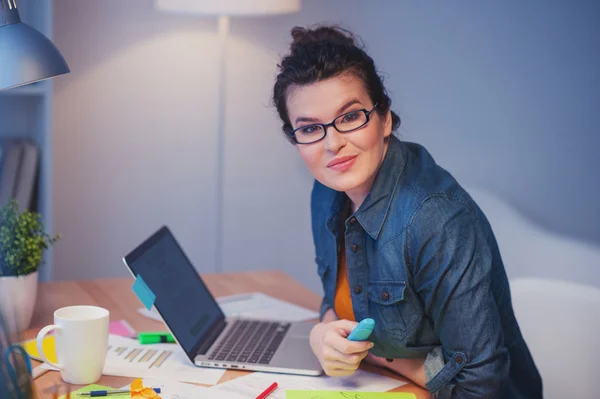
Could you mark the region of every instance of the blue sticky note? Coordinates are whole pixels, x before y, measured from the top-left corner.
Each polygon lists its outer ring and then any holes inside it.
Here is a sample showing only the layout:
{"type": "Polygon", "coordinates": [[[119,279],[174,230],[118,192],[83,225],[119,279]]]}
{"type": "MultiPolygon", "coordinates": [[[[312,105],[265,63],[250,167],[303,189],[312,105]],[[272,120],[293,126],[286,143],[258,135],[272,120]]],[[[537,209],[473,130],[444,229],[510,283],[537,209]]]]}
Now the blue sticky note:
{"type": "Polygon", "coordinates": [[[141,275],[138,275],[132,287],[133,290],[145,307],[150,311],[152,307],[156,298],[155,294],[152,291],[147,285],[143,279],[141,275]]]}

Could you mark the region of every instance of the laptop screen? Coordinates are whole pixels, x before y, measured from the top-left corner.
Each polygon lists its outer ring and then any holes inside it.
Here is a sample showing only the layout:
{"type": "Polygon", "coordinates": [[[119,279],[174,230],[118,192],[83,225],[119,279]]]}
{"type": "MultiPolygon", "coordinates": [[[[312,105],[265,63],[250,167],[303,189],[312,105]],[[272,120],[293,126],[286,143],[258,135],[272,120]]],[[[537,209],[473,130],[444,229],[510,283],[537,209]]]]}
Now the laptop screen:
{"type": "Polygon", "coordinates": [[[156,297],[154,305],[171,331],[190,359],[193,360],[200,346],[209,336],[213,336],[216,328],[224,323],[224,315],[199,275],[168,228],[164,226],[125,257],[125,261],[135,276],[141,275],[144,281],[156,297]]]}

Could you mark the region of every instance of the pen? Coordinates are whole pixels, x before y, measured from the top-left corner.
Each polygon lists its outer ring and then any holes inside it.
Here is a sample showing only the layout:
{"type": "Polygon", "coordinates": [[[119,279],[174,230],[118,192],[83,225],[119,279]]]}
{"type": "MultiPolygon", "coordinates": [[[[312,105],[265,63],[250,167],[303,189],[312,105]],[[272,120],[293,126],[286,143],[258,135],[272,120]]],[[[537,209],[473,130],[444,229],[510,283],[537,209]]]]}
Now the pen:
{"type": "Polygon", "coordinates": [[[140,332],[138,335],[138,339],[141,344],[169,343],[175,343],[175,339],[171,334],[164,332],[140,332]]]}
{"type": "MultiPolygon", "coordinates": [[[[127,389],[122,389],[120,390],[100,390],[92,391],[84,393],[78,393],[78,395],[85,396],[95,397],[108,396],[112,394],[117,394],[128,393],[131,391],[127,389]]],[[[160,393],[162,389],[158,388],[152,388],[156,393],[160,393]]]]}
{"type": "Polygon", "coordinates": [[[269,395],[276,389],[278,385],[277,382],[275,382],[271,385],[259,395],[258,395],[256,399],[264,399],[269,395]]]}

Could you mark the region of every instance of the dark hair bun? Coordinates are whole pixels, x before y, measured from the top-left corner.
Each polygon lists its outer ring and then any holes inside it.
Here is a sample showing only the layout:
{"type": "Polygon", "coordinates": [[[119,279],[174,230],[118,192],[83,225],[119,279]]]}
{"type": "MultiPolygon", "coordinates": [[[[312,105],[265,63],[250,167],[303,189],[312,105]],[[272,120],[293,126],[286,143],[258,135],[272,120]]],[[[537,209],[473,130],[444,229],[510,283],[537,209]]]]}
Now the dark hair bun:
{"type": "Polygon", "coordinates": [[[349,46],[355,46],[355,42],[353,34],[351,32],[336,26],[325,26],[312,29],[307,29],[297,26],[292,29],[291,33],[293,40],[291,47],[292,55],[300,48],[313,45],[314,44],[326,42],[349,46]]]}

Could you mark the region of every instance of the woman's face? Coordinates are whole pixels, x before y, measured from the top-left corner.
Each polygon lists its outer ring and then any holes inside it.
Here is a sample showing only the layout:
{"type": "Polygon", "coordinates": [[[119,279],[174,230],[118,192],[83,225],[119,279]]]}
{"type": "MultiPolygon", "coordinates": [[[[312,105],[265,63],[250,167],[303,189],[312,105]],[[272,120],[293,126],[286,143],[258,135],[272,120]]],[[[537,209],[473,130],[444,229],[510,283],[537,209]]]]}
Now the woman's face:
{"type": "MultiPolygon", "coordinates": [[[[335,190],[346,192],[353,202],[362,202],[370,190],[379,167],[384,159],[388,141],[384,139],[390,136],[392,123],[389,110],[384,117],[376,112],[371,112],[368,124],[352,132],[340,133],[332,126],[328,127],[326,136],[320,141],[310,144],[296,144],[297,150],[312,174],[319,182],[335,190]]],[[[304,86],[291,86],[287,95],[287,109],[293,129],[315,123],[329,123],[341,114],[362,109],[371,110],[374,106],[361,80],[349,72],[336,77],[304,86]]]]}

